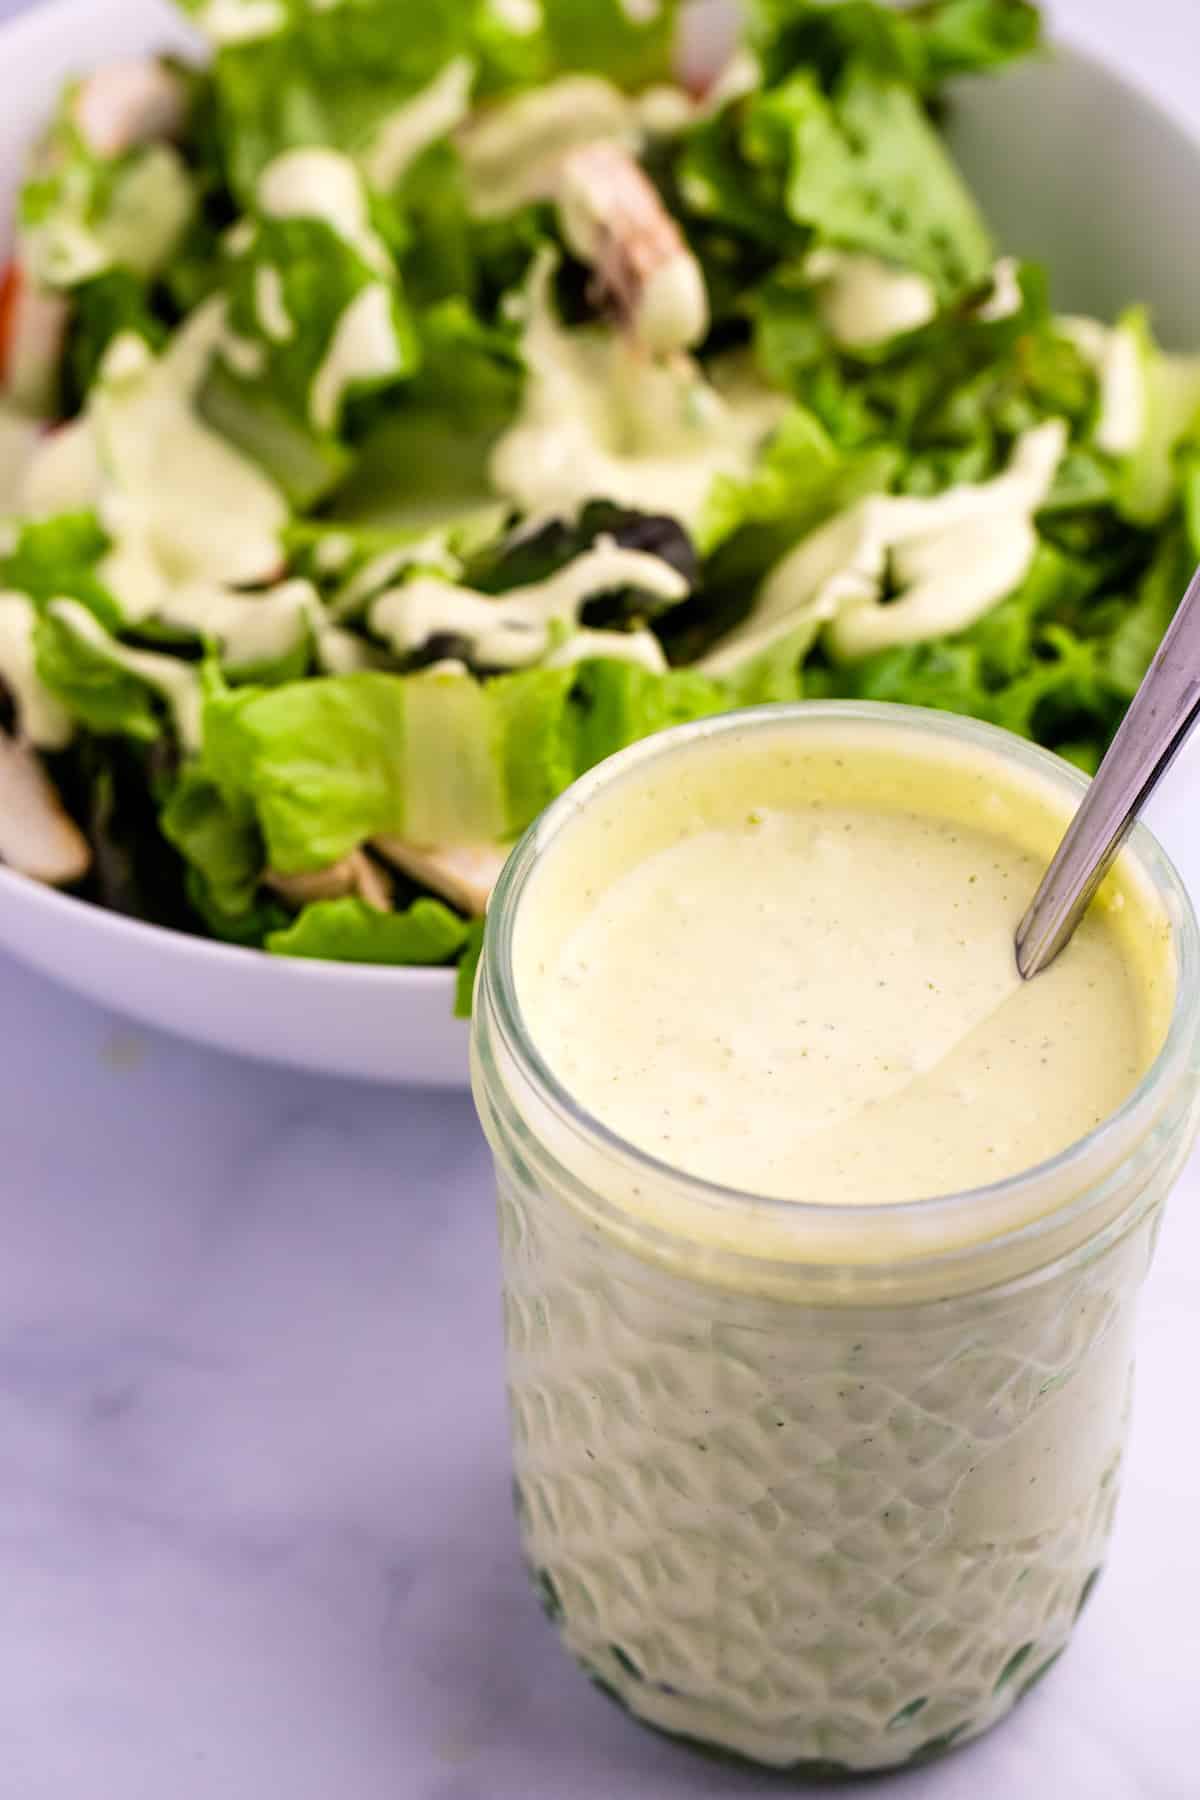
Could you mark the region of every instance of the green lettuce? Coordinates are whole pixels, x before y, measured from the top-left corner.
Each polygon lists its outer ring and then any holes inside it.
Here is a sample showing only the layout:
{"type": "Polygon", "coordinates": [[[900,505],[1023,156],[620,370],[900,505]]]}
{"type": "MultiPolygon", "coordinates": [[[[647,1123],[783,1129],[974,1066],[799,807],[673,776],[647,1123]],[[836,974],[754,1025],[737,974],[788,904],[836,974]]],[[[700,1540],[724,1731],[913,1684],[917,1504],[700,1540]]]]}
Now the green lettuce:
{"type": "Polygon", "coordinates": [[[110,268],[120,268],[147,282],[166,268],[193,221],[198,199],[193,179],[178,148],[166,142],[138,143],[114,156],[93,150],[76,122],[79,84],[67,87],[49,132],[37,152],[20,196],[19,213],[22,257],[31,272],[45,286],[70,289],[110,268]]]}
{"type": "MultiPolygon", "coordinates": [[[[225,372],[239,388],[247,417],[253,420],[265,402],[269,417],[285,414],[292,433],[288,442],[306,442],[334,475],[340,470],[339,447],[347,405],[366,392],[387,392],[413,372],[418,355],[416,334],[396,278],[389,278],[386,304],[394,349],[393,367],[367,380],[359,378],[344,392],[323,403],[318,376],[346,310],[379,280],[379,272],[368,266],[356,249],[323,220],[312,218],[260,218],[255,223],[253,241],[245,251],[230,258],[226,280],[228,323],[240,345],[249,347],[257,368],[247,375],[239,371],[232,352],[227,352],[225,372]],[[270,282],[273,311],[264,313],[263,280],[270,282]]],[[[273,459],[270,438],[263,427],[255,440],[241,444],[283,480],[295,500],[308,505],[317,495],[297,472],[297,451],[288,454],[282,442],[273,459]]],[[[226,414],[225,427],[235,424],[231,413],[226,414]]],[[[205,405],[211,417],[211,397],[205,405]]]]}
{"type": "Polygon", "coordinates": [[[931,0],[903,11],[868,0],[754,0],[751,8],[752,34],[765,56],[768,82],[800,63],[812,63],[829,83],[851,57],[862,61],[886,78],[904,81],[924,93],[933,93],[947,78],[993,69],[1035,50],[1041,39],[1041,21],[1037,7],[1022,0],[931,0]]]}
{"type": "Polygon", "coordinates": [[[94,512],[87,511],[61,514],[42,520],[28,520],[15,527],[11,538],[0,536],[0,589],[22,593],[39,605],[60,597],[76,599],[106,627],[116,628],[122,615],[115,597],[97,575],[96,568],[110,547],[109,537],[94,512]]]}
{"type": "MultiPolygon", "coordinates": [[[[243,204],[251,201],[258,174],[280,151],[319,144],[354,152],[364,149],[386,115],[427,85],[470,42],[474,0],[406,0],[401,21],[391,0],[344,0],[334,9],[308,0],[281,0],[279,28],[217,45],[214,74],[218,139],[228,182],[243,204]]],[[[189,10],[204,18],[207,0],[185,0],[189,10]]]]}
{"type": "Polygon", "coordinates": [[[158,696],[143,680],[116,665],[109,657],[79,636],[65,621],[51,612],[39,616],[35,633],[37,676],[76,721],[97,735],[125,737],[148,745],[157,742],[163,734],[163,711],[158,696]]]}
{"type": "Polygon", "coordinates": [[[325,868],[371,837],[393,835],[421,843],[466,843],[505,840],[520,831],[572,777],[560,727],[573,671],[526,672],[483,685],[466,676],[429,674],[407,677],[373,672],[289,684],[267,691],[248,689],[208,702],[205,726],[206,756],[226,794],[244,794],[255,809],[271,866],[285,875],[325,868]]]}
{"type": "Polygon", "coordinates": [[[359,899],[347,898],[310,903],[285,927],[268,934],[265,948],[276,955],[354,963],[411,966],[447,964],[455,959],[466,946],[471,932],[468,922],[437,900],[420,898],[402,912],[386,913],[372,908],[359,899]]]}
{"type": "Polygon", "coordinates": [[[857,60],[849,65],[831,93],[825,92],[815,70],[804,66],[692,133],[683,154],[678,183],[685,202],[702,219],[771,245],[785,258],[819,245],[868,253],[927,277],[944,303],[987,281],[994,253],[986,226],[949,153],[912,89],[857,60]]]}

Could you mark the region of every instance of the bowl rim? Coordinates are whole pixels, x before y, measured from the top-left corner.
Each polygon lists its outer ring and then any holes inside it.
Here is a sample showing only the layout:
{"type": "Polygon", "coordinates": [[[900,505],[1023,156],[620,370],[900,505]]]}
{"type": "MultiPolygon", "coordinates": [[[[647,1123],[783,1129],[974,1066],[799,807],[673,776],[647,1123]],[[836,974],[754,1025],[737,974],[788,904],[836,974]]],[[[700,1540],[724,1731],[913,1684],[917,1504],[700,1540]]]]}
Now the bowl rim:
{"type": "MultiPolygon", "coordinates": [[[[43,907],[50,923],[75,927],[122,945],[141,944],[163,956],[177,955],[230,972],[255,968],[291,971],[286,979],[306,981],[315,986],[334,980],[364,985],[381,982],[449,991],[457,978],[456,968],[357,964],[309,958],[273,956],[265,950],[225,942],[111,911],[96,902],[46,885],[0,863],[0,902],[9,896],[31,912],[43,907]]],[[[1177,133],[1182,143],[1200,158],[1200,126],[1175,103],[1154,93],[1142,78],[1128,74],[1101,55],[1080,45],[1070,27],[1054,36],[1040,56],[1043,65],[1057,57],[1081,66],[1156,115],[1177,133]]],[[[0,23],[0,51],[10,58],[35,55],[45,39],[60,36],[69,20],[91,9],[87,0],[46,0],[0,23]]],[[[176,23],[202,53],[206,45],[182,16],[176,23]]],[[[0,184],[0,201],[6,210],[13,196],[0,184]]],[[[121,0],[106,0],[110,10],[117,11],[121,0]]]]}

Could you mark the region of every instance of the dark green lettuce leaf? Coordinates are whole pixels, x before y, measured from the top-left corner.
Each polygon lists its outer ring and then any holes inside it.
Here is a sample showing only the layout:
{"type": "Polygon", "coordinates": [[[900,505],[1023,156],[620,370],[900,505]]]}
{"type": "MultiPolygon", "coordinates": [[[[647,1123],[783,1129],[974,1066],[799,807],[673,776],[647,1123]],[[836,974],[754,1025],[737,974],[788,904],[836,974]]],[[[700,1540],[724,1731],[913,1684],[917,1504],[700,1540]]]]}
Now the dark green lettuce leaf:
{"type": "Polygon", "coordinates": [[[859,61],[850,64],[830,94],[825,92],[815,71],[804,66],[692,133],[683,153],[678,185],[690,210],[702,220],[771,244],[785,257],[817,243],[869,253],[927,276],[944,302],[952,300],[987,280],[994,254],[987,228],[947,149],[912,89],[859,61]]]}
{"type": "Polygon", "coordinates": [[[903,81],[928,94],[950,77],[989,70],[1032,52],[1040,42],[1041,22],[1038,8],[1024,0],[931,0],[902,10],[870,0],[754,0],[750,9],[753,33],[764,58],[768,81],[803,63],[811,63],[830,85],[850,58],[861,60],[882,76],[903,81]]]}

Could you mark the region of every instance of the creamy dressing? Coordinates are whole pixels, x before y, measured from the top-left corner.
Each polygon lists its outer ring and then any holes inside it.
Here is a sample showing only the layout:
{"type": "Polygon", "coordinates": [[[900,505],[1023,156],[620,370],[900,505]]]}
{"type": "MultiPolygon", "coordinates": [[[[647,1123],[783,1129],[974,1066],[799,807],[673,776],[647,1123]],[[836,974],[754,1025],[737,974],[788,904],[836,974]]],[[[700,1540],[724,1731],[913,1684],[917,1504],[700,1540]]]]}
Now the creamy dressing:
{"type": "Polygon", "coordinates": [[[427,86],[383,119],[359,160],[370,183],[383,190],[392,190],[426,149],[454,131],[468,116],[476,70],[474,64],[468,57],[456,57],[427,86]]]}
{"type": "Polygon", "coordinates": [[[391,288],[384,282],[373,282],[361,289],[345,308],[336,325],[326,352],[311,381],[309,409],[313,423],[321,432],[335,429],[347,393],[357,384],[385,379],[402,371],[403,358],[396,331],[391,288]]]}
{"type": "Polygon", "coordinates": [[[1020,282],[1020,264],[1015,257],[1002,257],[994,264],[992,293],[983,303],[975,308],[974,316],[984,323],[996,323],[1017,315],[1024,305],[1024,297],[1020,282]]]}
{"type": "Polygon", "coordinates": [[[255,270],[255,310],[259,325],[269,339],[280,344],[288,342],[296,335],[296,325],[287,309],[282,278],[279,269],[264,263],[255,270]]]}
{"type": "Polygon", "coordinates": [[[1057,829],[1038,790],[981,758],[945,765],[931,748],[907,760],[848,728],[827,741],[778,738],[774,763],[734,742],[675,755],[653,778],[616,788],[586,826],[565,827],[530,894],[515,956],[520,1001],[540,1050],[582,1105],[635,1145],[689,1172],[755,1193],[841,1204],[901,1200],[989,1183],[1044,1161],[1112,1114],[1145,1071],[1161,1040],[1170,976],[1155,960],[1162,933],[1133,893],[1108,892],[1052,969],[1032,984],[1018,979],[1012,941],[1057,829]]]}
{"type": "Polygon", "coordinates": [[[669,605],[683,600],[690,590],[686,578],[661,558],[620,546],[610,539],[600,538],[593,547],[544,580],[495,597],[430,576],[418,576],[378,597],[369,610],[370,629],[401,654],[414,654],[438,636],[461,638],[470,645],[472,660],[488,668],[516,668],[535,663],[552,647],[555,627],[576,634],[582,609],[591,598],[628,587],[642,591],[669,605]]]}
{"type": "Polygon", "coordinates": [[[1100,408],[1093,438],[1100,449],[1117,457],[1132,454],[1141,442],[1147,422],[1147,398],[1141,347],[1135,333],[1127,327],[1110,328],[1091,318],[1069,316],[1058,320],[1059,327],[1091,365],[1100,382],[1100,408]]]}
{"type": "Polygon", "coordinates": [[[37,676],[35,634],[37,611],[28,596],[13,592],[0,592],[0,684],[9,691],[15,706],[19,737],[41,750],[59,750],[69,744],[74,734],[73,723],[65,710],[37,676]]]}
{"type": "Polygon", "coordinates": [[[729,674],[805,624],[824,632],[828,649],[838,660],[852,660],[887,648],[964,630],[1022,584],[1039,547],[1034,517],[1048,496],[1069,440],[1065,424],[1053,420],[1026,433],[1017,443],[1008,471],[987,484],[960,484],[933,498],[874,496],[864,499],[805,538],[768,576],[747,619],[698,665],[712,675],[729,674]],[[883,599],[888,573],[900,591],[894,598],[883,599]]]}
{"type": "Polygon", "coordinates": [[[815,285],[820,312],[836,343],[850,349],[871,347],[920,328],[936,318],[939,307],[935,290],[927,278],[889,264],[871,255],[823,249],[812,253],[805,262],[805,275],[815,285]]]}
{"type": "MultiPolygon", "coordinates": [[[[189,318],[161,356],[156,359],[140,338],[124,334],[109,349],[88,401],[84,432],[90,435],[99,481],[91,498],[115,544],[99,571],[132,622],[155,614],[165,602],[167,590],[181,584],[247,585],[268,580],[284,566],[281,536],[288,514],[284,498],[257,466],[199,418],[193,400],[212,353],[225,336],[224,306],[219,300],[207,303],[189,318]]],[[[83,440],[73,443],[66,469],[83,469],[89,453],[83,440]]]]}
{"type": "Polygon", "coordinates": [[[490,470],[493,488],[525,511],[536,515],[573,514],[590,499],[602,498],[646,511],[665,513],[694,528],[719,475],[743,480],[752,470],[762,446],[788,410],[788,400],[739,372],[719,386],[683,356],[659,362],[631,349],[620,334],[599,327],[567,331],[555,317],[550,287],[554,265],[543,257],[524,299],[526,318],[522,347],[528,371],[521,415],[495,446],[490,470]]]}
{"type": "Polygon", "coordinates": [[[285,151],[270,162],[258,177],[256,195],[259,211],[271,218],[311,218],[327,224],[376,273],[387,278],[392,267],[387,247],[371,225],[368,198],[361,173],[349,157],[331,149],[312,147],[285,151]]]}
{"type": "Polygon", "coordinates": [[[599,76],[571,75],[483,110],[457,136],[472,210],[478,217],[498,217],[553,194],[562,157],[572,148],[602,139],[636,143],[639,123],[635,104],[610,83],[599,76]]]}
{"type": "Polygon", "coordinates": [[[257,341],[244,338],[227,325],[220,342],[220,353],[233,370],[244,379],[252,381],[262,376],[267,366],[267,352],[265,346],[257,341]]]}
{"type": "Polygon", "coordinates": [[[627,632],[583,628],[573,632],[544,659],[544,667],[571,667],[587,660],[612,660],[632,663],[657,674],[666,673],[669,666],[660,642],[650,630],[642,628],[627,632]]]}
{"type": "Polygon", "coordinates": [[[202,31],[218,46],[237,45],[273,36],[283,31],[287,23],[287,11],[281,0],[208,0],[197,20],[202,31]]]}
{"type": "Polygon", "coordinates": [[[540,0],[487,0],[488,10],[505,28],[519,35],[532,35],[541,28],[543,16],[540,0]]]}
{"type": "Polygon", "coordinates": [[[366,560],[338,591],[331,604],[331,614],[338,619],[352,618],[360,613],[366,602],[390,585],[405,571],[416,568],[436,570],[451,582],[462,567],[459,561],[447,551],[444,532],[431,534],[379,552],[366,560]]]}
{"type": "Polygon", "coordinates": [[[1000,836],[952,823],[823,803],[798,813],[764,812],[669,846],[619,878],[571,932],[542,985],[529,982],[526,1002],[546,1056],[585,1107],[645,1151],[716,1182],[778,1197],[848,1204],[907,1199],[985,1184],[1046,1159],[1114,1112],[1145,1069],[1148,1033],[1119,943],[1100,925],[1090,926],[1044,980],[1023,985],[1015,971],[1012,934],[1040,874],[1036,857],[1000,836]]]}
{"type": "Polygon", "coordinates": [[[259,593],[241,593],[209,584],[193,583],[167,587],[156,608],[155,616],[163,625],[216,642],[225,664],[231,668],[273,663],[287,656],[321,628],[322,618],[319,599],[311,583],[296,578],[259,593]]]}
{"type": "Polygon", "coordinates": [[[195,666],[168,655],[128,648],[117,641],[81,603],[66,599],[52,601],[49,610],[66,628],[105,661],[134,676],[163,697],[169,706],[181,747],[187,752],[196,753],[202,745],[203,696],[199,674],[195,666]]]}

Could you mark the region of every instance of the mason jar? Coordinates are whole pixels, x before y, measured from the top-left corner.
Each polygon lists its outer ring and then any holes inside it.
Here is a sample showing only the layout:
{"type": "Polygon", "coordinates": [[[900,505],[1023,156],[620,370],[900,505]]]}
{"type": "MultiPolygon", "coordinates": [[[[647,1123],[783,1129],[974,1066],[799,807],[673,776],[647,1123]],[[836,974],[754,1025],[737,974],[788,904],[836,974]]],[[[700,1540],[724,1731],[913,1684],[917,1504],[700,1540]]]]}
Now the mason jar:
{"type": "Polygon", "coordinates": [[[513,948],[532,878],[567,828],[615,784],[641,780],[698,737],[867,719],[880,728],[997,755],[1054,794],[1065,817],[1086,783],[1059,759],[973,721],[898,708],[808,704],[706,721],[641,743],[596,770],[545,814],[514,854],[493,899],[475,1005],[472,1080],[497,1169],[515,1488],[524,1551],[543,1606],[590,1678],[644,1724],[709,1748],[811,1776],[881,1770],[930,1758],[996,1724],[1047,1672],[1064,1650],[1108,1556],[1130,1410],[1136,1309],[1167,1194],[1191,1145],[1197,1113],[1200,955],[1195,917],[1175,872],[1145,829],[1134,831],[1124,862],[1169,931],[1174,990],[1165,1040],[1148,1074],[1115,1115],[1052,1161],[981,1190],[895,1205],[786,1202],[716,1187],[643,1154],[582,1111],[543,1060],[521,1012],[513,948]]]}

